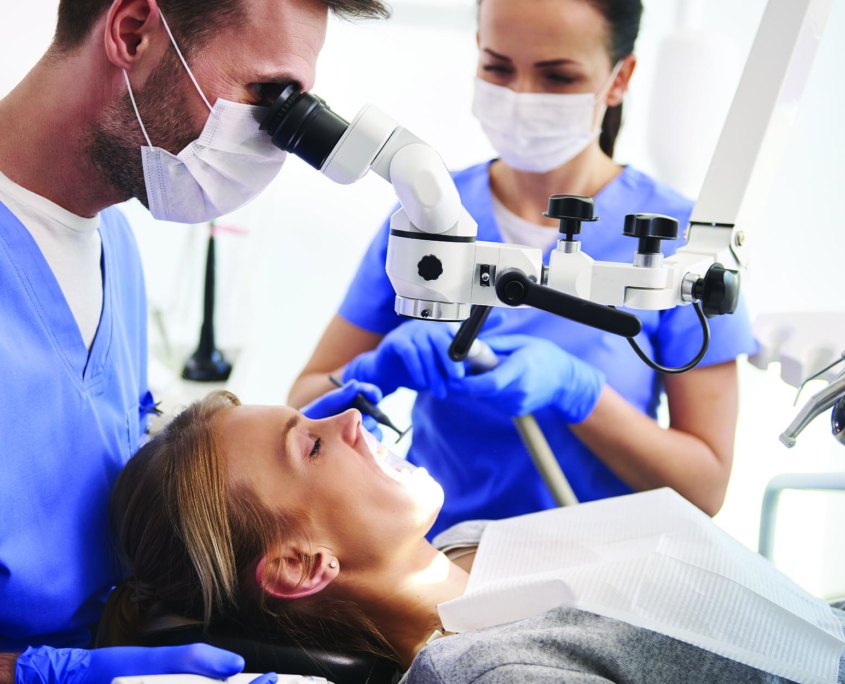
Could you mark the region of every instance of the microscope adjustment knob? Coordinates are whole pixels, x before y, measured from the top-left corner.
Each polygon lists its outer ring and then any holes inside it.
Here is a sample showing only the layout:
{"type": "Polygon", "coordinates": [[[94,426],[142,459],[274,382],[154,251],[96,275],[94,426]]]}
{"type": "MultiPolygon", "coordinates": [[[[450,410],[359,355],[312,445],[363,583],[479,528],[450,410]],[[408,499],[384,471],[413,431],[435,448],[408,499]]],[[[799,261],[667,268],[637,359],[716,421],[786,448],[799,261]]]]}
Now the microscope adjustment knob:
{"type": "Polygon", "coordinates": [[[831,424],[834,437],[845,446],[845,398],[840,398],[834,406],[831,417],[831,424]]]}
{"type": "Polygon", "coordinates": [[[580,234],[582,222],[594,222],[599,220],[595,215],[595,199],[583,196],[560,194],[550,196],[547,211],[542,214],[549,218],[561,220],[559,232],[566,235],[566,240],[571,241],[574,235],[580,234]]]}
{"type": "Polygon", "coordinates": [[[437,280],[443,272],[443,268],[442,263],[439,258],[432,254],[423,257],[418,263],[418,273],[424,280],[429,281],[437,280]]]}
{"type": "Polygon", "coordinates": [[[704,312],[708,318],[713,318],[719,315],[732,314],[736,311],[739,301],[741,279],[739,273],[726,269],[719,263],[715,263],[709,268],[707,273],[703,278],[699,278],[693,287],[693,297],[701,301],[704,312]]]}
{"type": "Polygon", "coordinates": [[[669,216],[645,213],[638,213],[625,216],[623,235],[639,239],[638,252],[642,254],[660,254],[661,240],[677,240],[679,233],[679,224],[677,220],[669,216]]]}

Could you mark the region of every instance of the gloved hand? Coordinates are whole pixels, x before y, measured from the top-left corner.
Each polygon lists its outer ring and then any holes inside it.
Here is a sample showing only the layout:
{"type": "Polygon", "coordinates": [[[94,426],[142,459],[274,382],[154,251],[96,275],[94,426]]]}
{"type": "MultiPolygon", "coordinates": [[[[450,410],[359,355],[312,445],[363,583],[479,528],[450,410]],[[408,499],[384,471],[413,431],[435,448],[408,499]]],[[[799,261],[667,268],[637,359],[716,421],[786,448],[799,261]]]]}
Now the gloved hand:
{"type": "MultiPolygon", "coordinates": [[[[84,649],[56,649],[49,647],[30,648],[19,657],[16,665],[15,684],[110,684],[114,677],[162,674],[195,674],[218,679],[227,678],[240,672],[244,666],[243,657],[205,644],[193,644],[184,646],[150,648],[132,647],[119,647],[90,650],[84,649]]],[[[273,684],[278,678],[273,672],[253,680],[252,684],[273,684]]]]}
{"type": "MultiPolygon", "coordinates": [[[[322,419],[336,415],[350,408],[354,408],[352,404],[359,393],[363,393],[373,404],[378,404],[383,398],[382,392],[377,386],[353,380],[345,382],[344,386],[328,393],[315,400],[302,409],[300,413],[313,420],[322,419]]],[[[377,423],[372,417],[362,414],[362,423],[365,428],[378,439],[382,440],[382,434],[377,423]]]]}
{"type": "Polygon", "coordinates": [[[549,340],[520,334],[510,334],[482,338],[501,359],[500,365],[487,372],[450,381],[450,390],[489,401],[491,405],[509,417],[526,415],[547,407],[555,407],[569,424],[582,422],[591,414],[598,402],[605,383],[605,376],[601,371],[560,348],[549,340]]]}
{"type": "Polygon", "coordinates": [[[453,362],[447,354],[454,335],[446,324],[426,321],[412,321],[403,324],[387,334],[376,349],[362,354],[348,363],[343,373],[344,382],[354,379],[377,385],[385,395],[390,394],[400,387],[406,387],[417,391],[428,390],[439,400],[447,397],[449,381],[462,379],[465,374],[464,364],[453,362]]]}

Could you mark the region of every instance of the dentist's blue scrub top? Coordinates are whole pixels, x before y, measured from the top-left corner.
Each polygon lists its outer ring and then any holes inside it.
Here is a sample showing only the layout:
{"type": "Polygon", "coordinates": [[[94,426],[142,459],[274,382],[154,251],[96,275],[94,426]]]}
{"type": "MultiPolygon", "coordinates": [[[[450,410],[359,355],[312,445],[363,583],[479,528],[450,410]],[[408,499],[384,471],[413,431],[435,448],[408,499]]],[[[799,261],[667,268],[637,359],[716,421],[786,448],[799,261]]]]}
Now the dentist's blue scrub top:
{"type": "MultiPolygon", "coordinates": [[[[424,467],[445,487],[445,503],[432,534],[468,519],[499,519],[553,507],[554,503],[533,464],[511,420],[495,410],[489,402],[456,394],[439,401],[427,392],[420,392],[413,409],[413,442],[407,458],[424,467]]],[[[605,372],[608,384],[639,410],[654,418],[663,388],[662,378],[637,358],[626,340],[534,309],[504,309],[506,321],[490,332],[526,334],[546,338],[605,372]]],[[[682,228],[688,223],[693,204],[667,186],[628,166],[595,197],[598,223],[584,225],[581,237],[584,252],[596,259],[630,263],[637,243],[622,235],[625,214],[642,212],[659,213],[677,218],[682,228]]],[[[338,312],[344,319],[370,332],[385,334],[407,321],[394,313],[395,293],[384,270],[390,223],[384,225],[371,244],[338,312]]],[[[630,493],[631,489],[575,437],[554,408],[547,408],[534,413],[579,500],[586,501],[630,493]]],[[[702,339],[700,324],[691,305],[662,312],[635,311],[644,325],[638,344],[662,365],[679,366],[689,362],[699,351],[702,339]]],[[[487,162],[452,175],[464,205],[478,224],[478,241],[503,242],[494,218],[487,162]]],[[[728,361],[757,349],[744,302],[735,314],[710,320],[713,341],[701,366],[728,361]]],[[[673,254],[680,242],[664,241],[665,256],[673,254]]],[[[551,248],[543,257],[547,265],[551,248]]]]}
{"type": "Polygon", "coordinates": [[[143,276],[137,248],[126,220],[116,208],[102,211],[100,229],[104,286],[101,321],[89,355],[70,308],[48,264],[26,227],[0,202],[0,651],[23,651],[27,646],[84,647],[90,640],[89,627],[97,622],[110,589],[118,580],[109,541],[109,495],[120,470],[138,447],[152,403],[146,380],[146,306],[143,276]]]}

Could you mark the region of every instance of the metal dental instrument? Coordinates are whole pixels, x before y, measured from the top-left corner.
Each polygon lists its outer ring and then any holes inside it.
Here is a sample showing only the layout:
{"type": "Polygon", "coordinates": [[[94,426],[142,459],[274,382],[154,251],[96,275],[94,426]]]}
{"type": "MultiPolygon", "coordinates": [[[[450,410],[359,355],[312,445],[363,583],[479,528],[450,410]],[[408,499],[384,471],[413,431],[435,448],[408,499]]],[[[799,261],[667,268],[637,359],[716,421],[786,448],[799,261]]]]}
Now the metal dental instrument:
{"type": "Polygon", "coordinates": [[[780,441],[789,448],[793,447],[799,434],[817,417],[824,412],[835,407],[832,424],[835,437],[841,442],[845,443],[845,430],[838,424],[841,419],[842,409],[845,409],[845,402],[841,401],[845,396],[845,371],[843,371],[828,386],[811,397],[790,425],[779,437],[780,441]]]}
{"type": "Polygon", "coordinates": [[[843,351],[838,359],[835,360],[811,376],[805,379],[798,388],[793,406],[797,406],[801,394],[805,386],[810,382],[821,377],[830,370],[844,361],[845,361],[845,351],[843,351]]]}
{"type": "MultiPolygon", "coordinates": [[[[380,424],[386,426],[398,435],[396,442],[398,444],[401,440],[412,428],[412,426],[402,432],[381,409],[367,398],[363,393],[358,393],[351,406],[366,415],[370,416],[380,424]]],[[[344,383],[334,376],[329,374],[329,380],[338,388],[343,387],[344,383]]]]}

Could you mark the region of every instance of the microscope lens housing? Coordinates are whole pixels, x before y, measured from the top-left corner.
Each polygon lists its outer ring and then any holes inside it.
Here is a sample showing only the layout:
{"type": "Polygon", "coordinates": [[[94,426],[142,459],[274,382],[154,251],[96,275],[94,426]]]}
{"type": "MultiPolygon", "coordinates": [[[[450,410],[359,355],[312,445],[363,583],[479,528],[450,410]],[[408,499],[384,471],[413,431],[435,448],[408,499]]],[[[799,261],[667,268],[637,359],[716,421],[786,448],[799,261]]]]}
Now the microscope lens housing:
{"type": "Polygon", "coordinates": [[[349,122],[334,113],[322,99],[310,93],[303,93],[297,84],[288,85],[270,109],[260,128],[268,132],[277,147],[297,156],[316,169],[320,169],[349,126],[349,122]]]}

